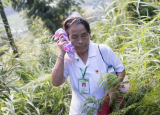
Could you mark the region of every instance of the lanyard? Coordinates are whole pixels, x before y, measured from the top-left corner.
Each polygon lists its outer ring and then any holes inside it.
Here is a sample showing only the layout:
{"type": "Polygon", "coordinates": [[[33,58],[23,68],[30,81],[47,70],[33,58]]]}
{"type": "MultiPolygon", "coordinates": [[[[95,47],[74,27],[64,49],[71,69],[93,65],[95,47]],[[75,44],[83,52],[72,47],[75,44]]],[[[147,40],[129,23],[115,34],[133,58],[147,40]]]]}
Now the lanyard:
{"type": "Polygon", "coordinates": [[[82,69],[80,68],[82,75],[83,80],[86,73],[87,68],[86,66],[84,73],[82,73],[82,69]]]}

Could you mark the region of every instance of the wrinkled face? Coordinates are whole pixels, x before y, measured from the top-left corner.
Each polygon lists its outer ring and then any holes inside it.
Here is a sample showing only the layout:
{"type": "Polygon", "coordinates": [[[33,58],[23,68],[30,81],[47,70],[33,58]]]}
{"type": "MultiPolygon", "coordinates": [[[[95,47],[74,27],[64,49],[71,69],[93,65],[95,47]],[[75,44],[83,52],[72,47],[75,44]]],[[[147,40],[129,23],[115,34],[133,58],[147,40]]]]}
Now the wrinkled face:
{"type": "Polygon", "coordinates": [[[76,24],[76,23],[72,25],[71,26],[68,30],[69,38],[71,42],[74,46],[76,51],[79,52],[84,52],[88,50],[89,44],[90,35],[86,30],[84,25],[82,24],[76,24]]]}

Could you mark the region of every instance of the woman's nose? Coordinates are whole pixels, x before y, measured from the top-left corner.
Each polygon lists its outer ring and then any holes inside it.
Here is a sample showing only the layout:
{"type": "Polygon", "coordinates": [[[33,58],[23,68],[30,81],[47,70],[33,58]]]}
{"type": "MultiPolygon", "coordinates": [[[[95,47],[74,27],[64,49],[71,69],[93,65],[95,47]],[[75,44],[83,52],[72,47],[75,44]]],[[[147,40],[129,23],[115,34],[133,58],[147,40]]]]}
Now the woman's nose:
{"type": "Polygon", "coordinates": [[[83,42],[82,38],[79,38],[78,44],[83,44],[83,42]]]}

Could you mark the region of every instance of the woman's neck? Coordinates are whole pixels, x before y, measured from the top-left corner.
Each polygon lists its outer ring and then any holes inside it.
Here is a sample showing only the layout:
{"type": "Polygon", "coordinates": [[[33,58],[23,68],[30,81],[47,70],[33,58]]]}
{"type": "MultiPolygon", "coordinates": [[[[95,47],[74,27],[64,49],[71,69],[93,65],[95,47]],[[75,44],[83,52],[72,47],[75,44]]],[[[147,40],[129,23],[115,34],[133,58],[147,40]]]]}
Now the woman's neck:
{"type": "Polygon", "coordinates": [[[83,52],[77,52],[77,53],[84,63],[85,64],[86,64],[88,57],[88,48],[87,51],[83,52]]]}

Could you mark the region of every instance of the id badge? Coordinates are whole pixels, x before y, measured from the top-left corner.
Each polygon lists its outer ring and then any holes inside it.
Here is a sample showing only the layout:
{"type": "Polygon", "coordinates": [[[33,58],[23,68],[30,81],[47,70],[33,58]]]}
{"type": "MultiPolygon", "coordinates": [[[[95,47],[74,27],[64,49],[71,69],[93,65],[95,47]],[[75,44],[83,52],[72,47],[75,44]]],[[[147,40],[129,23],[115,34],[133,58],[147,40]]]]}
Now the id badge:
{"type": "Polygon", "coordinates": [[[90,87],[89,83],[89,79],[79,79],[78,82],[79,89],[79,93],[84,94],[89,94],[90,93],[90,89],[89,85],[90,87]]]}

